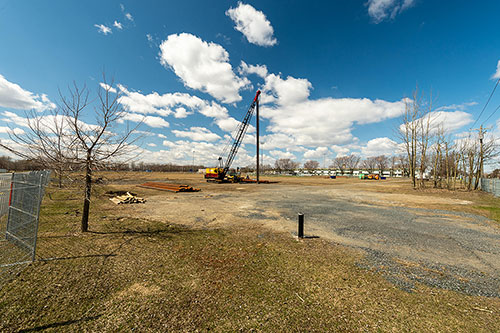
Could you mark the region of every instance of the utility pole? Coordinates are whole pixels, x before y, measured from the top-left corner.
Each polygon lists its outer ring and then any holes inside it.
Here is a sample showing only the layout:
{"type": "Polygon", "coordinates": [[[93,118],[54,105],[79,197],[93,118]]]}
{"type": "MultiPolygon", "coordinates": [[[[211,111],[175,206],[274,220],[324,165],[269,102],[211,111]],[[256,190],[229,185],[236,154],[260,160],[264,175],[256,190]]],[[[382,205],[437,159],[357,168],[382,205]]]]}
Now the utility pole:
{"type": "Polygon", "coordinates": [[[256,180],[258,185],[260,183],[259,178],[259,153],[259,101],[257,97],[256,104],[256,180]]]}
{"type": "Polygon", "coordinates": [[[194,149],[192,153],[193,153],[192,160],[192,168],[193,172],[195,172],[194,167],[195,169],[194,162],[194,156],[195,152],[194,149]]]}
{"type": "Polygon", "coordinates": [[[479,129],[475,129],[473,130],[478,130],[478,134],[480,146],[479,167],[478,173],[476,175],[476,179],[474,187],[474,189],[478,189],[479,183],[480,185],[481,178],[483,178],[484,168],[484,150],[483,143],[484,135],[486,131],[483,127],[482,124],[479,129]]]}
{"type": "Polygon", "coordinates": [[[483,174],[484,170],[483,168],[484,154],[483,142],[484,136],[483,126],[481,124],[479,132],[480,152],[480,169],[478,177],[478,179],[476,182],[476,190],[478,187],[478,185],[482,183],[483,174]]]}

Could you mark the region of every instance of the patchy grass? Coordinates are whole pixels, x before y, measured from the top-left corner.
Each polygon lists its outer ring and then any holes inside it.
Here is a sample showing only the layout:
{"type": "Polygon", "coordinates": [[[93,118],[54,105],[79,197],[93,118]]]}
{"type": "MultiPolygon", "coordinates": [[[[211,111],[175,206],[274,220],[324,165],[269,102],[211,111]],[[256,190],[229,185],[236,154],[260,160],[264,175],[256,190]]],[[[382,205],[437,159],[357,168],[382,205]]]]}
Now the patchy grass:
{"type": "Polygon", "coordinates": [[[119,206],[105,205],[107,197],[97,196],[93,203],[89,234],[79,233],[80,203],[72,190],[50,190],[43,205],[37,261],[0,289],[0,331],[35,331],[49,329],[60,331],[192,331],[196,330],[233,331],[239,330],[282,331],[499,331],[500,299],[476,297],[420,286],[412,294],[400,290],[375,273],[358,267],[359,253],[319,239],[297,241],[288,236],[253,228],[225,230],[203,230],[181,227],[182,221],[157,222],[120,216],[119,206]]]}
{"type": "Polygon", "coordinates": [[[500,223],[500,206],[496,204],[491,205],[493,206],[479,206],[475,207],[475,208],[488,212],[488,217],[500,223]]]}

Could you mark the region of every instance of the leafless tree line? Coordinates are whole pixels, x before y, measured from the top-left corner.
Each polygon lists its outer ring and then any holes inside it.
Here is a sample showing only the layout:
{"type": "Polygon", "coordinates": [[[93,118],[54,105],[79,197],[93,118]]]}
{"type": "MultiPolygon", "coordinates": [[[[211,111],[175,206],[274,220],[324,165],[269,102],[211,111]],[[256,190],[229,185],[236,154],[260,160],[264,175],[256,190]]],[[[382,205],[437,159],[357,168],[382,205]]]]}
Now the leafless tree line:
{"type": "Polygon", "coordinates": [[[486,131],[482,128],[465,133],[460,137],[452,137],[451,133],[445,129],[451,125],[445,122],[448,120],[439,117],[432,107],[432,95],[426,101],[416,88],[411,99],[406,99],[405,108],[401,123],[397,131],[406,153],[406,163],[408,167],[408,172],[414,188],[426,186],[426,180],[432,178],[433,187],[454,190],[458,187],[465,188],[469,190],[478,189],[480,179],[484,173],[484,165],[497,156],[498,147],[494,137],[485,135],[486,131]]]}

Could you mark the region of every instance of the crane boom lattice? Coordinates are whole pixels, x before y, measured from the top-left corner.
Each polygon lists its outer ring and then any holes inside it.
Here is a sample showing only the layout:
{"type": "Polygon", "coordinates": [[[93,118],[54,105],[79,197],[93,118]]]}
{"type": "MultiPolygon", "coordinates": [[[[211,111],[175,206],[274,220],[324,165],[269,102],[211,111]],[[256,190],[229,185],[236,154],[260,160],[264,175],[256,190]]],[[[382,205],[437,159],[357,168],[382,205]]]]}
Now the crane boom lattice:
{"type": "Polygon", "coordinates": [[[256,93],[255,97],[243,119],[239,124],[235,133],[235,137],[225,161],[224,161],[223,157],[219,157],[219,168],[213,169],[211,170],[216,170],[214,174],[214,172],[209,173],[207,168],[207,173],[205,177],[208,179],[210,178],[214,179],[215,178],[223,182],[234,160],[248,128],[251,119],[255,109],[260,93],[261,93],[259,89],[256,93]]]}

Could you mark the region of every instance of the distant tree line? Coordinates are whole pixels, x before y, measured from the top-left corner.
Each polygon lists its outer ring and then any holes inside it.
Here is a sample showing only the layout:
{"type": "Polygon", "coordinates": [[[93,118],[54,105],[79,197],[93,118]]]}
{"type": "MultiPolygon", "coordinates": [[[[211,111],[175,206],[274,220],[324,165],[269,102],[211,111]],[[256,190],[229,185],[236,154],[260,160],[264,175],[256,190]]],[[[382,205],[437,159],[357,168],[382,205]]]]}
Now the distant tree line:
{"type": "Polygon", "coordinates": [[[6,156],[0,156],[0,169],[4,169],[8,171],[21,171],[36,170],[40,170],[44,169],[44,164],[37,160],[33,159],[19,159],[15,160],[10,157],[6,156]]]}

